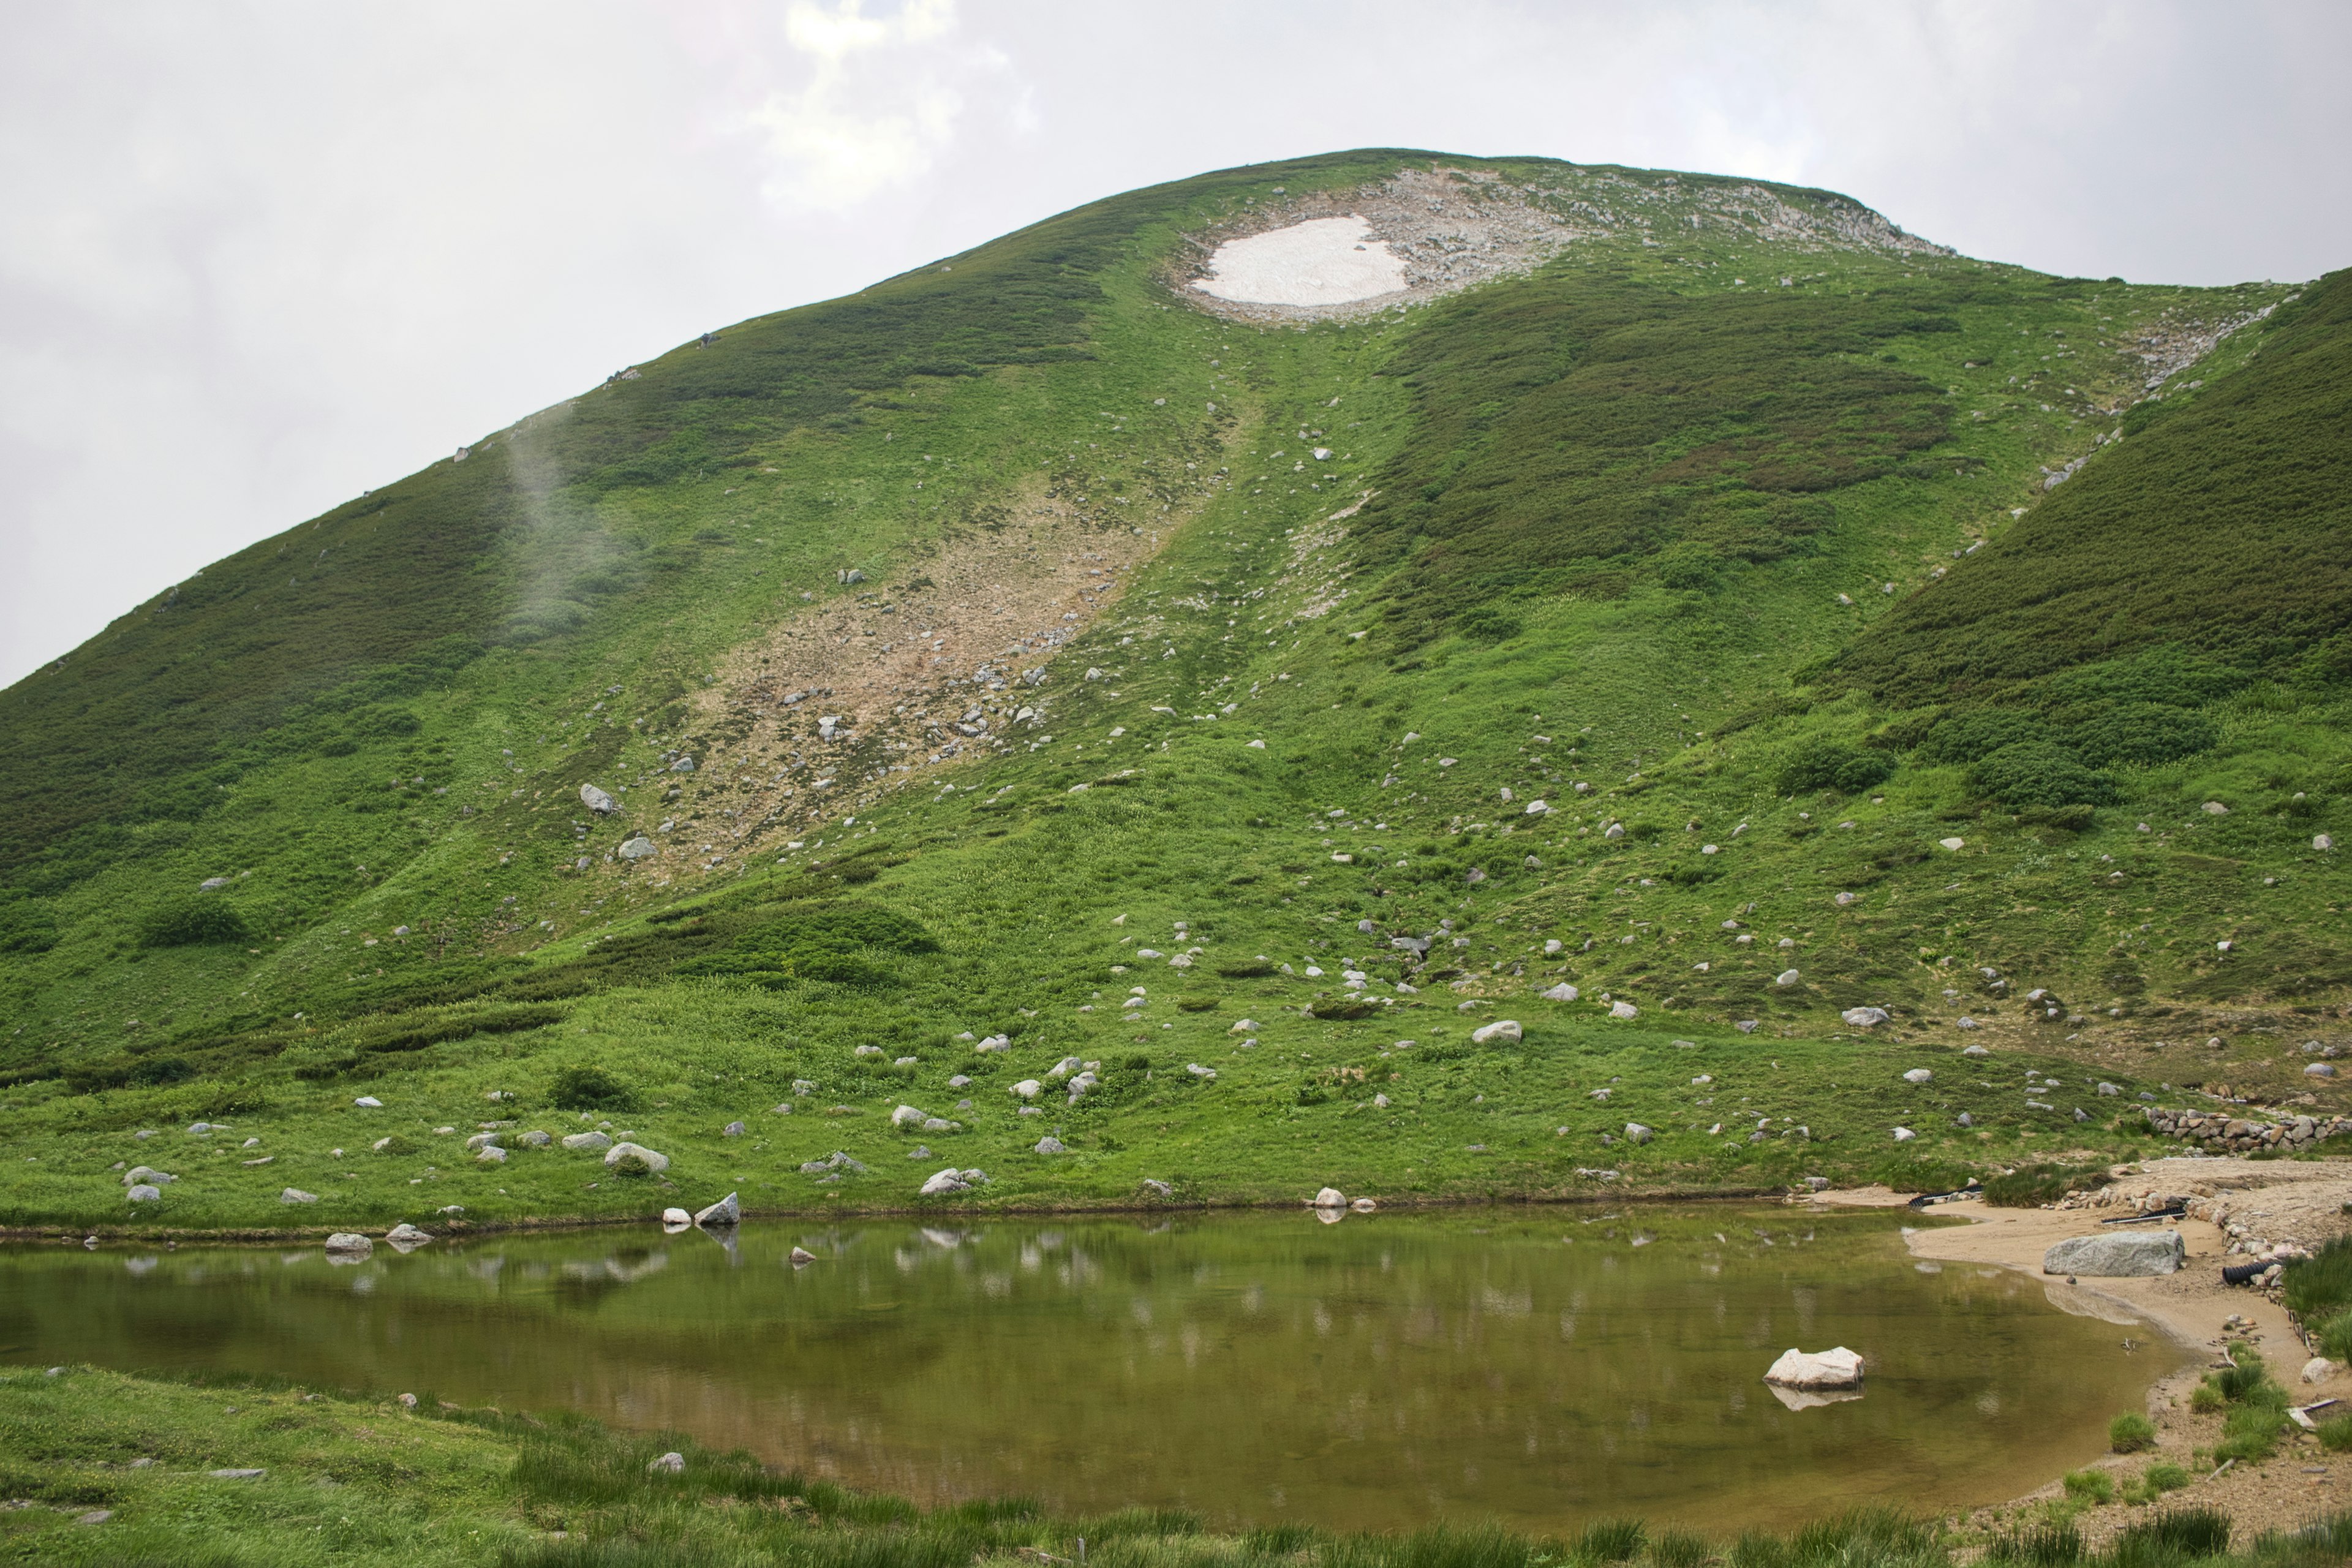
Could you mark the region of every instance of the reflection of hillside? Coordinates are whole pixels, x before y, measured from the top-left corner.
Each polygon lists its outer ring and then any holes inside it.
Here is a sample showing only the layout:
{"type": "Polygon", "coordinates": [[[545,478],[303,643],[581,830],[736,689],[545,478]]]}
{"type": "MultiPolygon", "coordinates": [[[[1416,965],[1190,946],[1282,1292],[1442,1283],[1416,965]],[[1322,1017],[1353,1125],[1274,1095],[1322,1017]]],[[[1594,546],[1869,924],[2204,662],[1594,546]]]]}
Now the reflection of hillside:
{"type": "Polygon", "coordinates": [[[652,1249],[594,1234],[457,1244],[331,1274],[317,1254],[12,1255],[0,1271],[0,1327],[22,1354],[132,1366],[239,1368],[520,1408],[561,1406],[752,1449],[777,1465],[932,1499],[1026,1492],[1074,1510],[1137,1502],[1190,1506],[1219,1518],[1302,1517],[1379,1526],[1441,1510],[1554,1525],[1599,1510],[1752,1520],[1807,1512],[1805,1477],[1835,1475],[1843,1495],[1932,1500],[1996,1495],[2096,1441],[2046,1414],[2055,1404],[2096,1414],[2128,1404],[2149,1369],[2126,1363],[2104,1324],[2057,1315],[2012,1276],[1914,1273],[1886,1218],[1686,1205],[1668,1209],[1361,1217],[1328,1228],[1289,1215],[948,1226],[880,1224],[829,1234],[752,1226],[732,1251],[687,1237],[652,1249]],[[1872,1360],[1871,1398],[1829,1409],[1785,1411],[1759,1380],[1782,1349],[1850,1343],[1872,1360]],[[821,1260],[795,1271],[784,1256],[797,1243],[821,1260]]]}

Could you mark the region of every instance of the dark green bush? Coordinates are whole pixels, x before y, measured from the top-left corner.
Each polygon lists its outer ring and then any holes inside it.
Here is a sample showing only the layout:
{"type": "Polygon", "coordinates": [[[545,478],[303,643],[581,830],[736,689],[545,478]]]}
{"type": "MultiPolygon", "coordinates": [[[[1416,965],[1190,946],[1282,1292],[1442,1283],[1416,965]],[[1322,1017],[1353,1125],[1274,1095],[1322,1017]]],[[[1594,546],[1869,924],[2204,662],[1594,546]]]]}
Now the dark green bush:
{"type": "Polygon", "coordinates": [[[2096,768],[2114,765],[2151,765],[2181,759],[2208,750],[2219,742],[2220,730],[2209,718],[2186,709],[2158,704],[2135,704],[2117,707],[2071,730],[2064,739],[2084,762],[2096,768]]]}
{"type": "Polygon", "coordinates": [[[2128,1412],[2113,1418],[2108,1429],[2111,1451],[2121,1455],[2137,1452],[2154,1446],[2156,1439],[2155,1427],[2143,1414],[2128,1412]]]}
{"type": "Polygon", "coordinates": [[[58,930],[48,904],[37,900],[13,898],[0,892],[0,952],[38,953],[51,950],[58,939],[58,930]]]}
{"type": "Polygon", "coordinates": [[[251,929],[235,907],[217,896],[196,893],[150,909],[139,921],[137,934],[142,945],[152,948],[239,942],[250,940],[251,929]]]}
{"type": "Polygon", "coordinates": [[[1824,789],[1855,795],[1883,783],[1895,770],[1895,759],[1884,751],[1871,750],[1823,739],[1807,742],[1795,748],[1783,763],[1779,781],[1780,792],[1791,795],[1824,789]]]}
{"type": "Polygon", "coordinates": [[[2084,766],[2074,755],[2052,743],[2029,742],[2006,746],[1980,759],[1968,771],[1967,783],[1974,792],[2013,808],[2111,805],[2120,797],[2111,779],[2084,766]]]}
{"type": "Polygon", "coordinates": [[[2055,734],[2048,722],[2036,714],[2010,710],[1982,709],[1949,717],[1928,732],[1917,749],[1920,761],[1937,763],[1969,763],[2010,745],[2052,741],[2055,734]]]}
{"type": "Polygon", "coordinates": [[[631,1089],[599,1067],[574,1065],[558,1071],[549,1089],[549,1104],[558,1109],[580,1110],[623,1110],[634,1108],[636,1097],[631,1089]]]}

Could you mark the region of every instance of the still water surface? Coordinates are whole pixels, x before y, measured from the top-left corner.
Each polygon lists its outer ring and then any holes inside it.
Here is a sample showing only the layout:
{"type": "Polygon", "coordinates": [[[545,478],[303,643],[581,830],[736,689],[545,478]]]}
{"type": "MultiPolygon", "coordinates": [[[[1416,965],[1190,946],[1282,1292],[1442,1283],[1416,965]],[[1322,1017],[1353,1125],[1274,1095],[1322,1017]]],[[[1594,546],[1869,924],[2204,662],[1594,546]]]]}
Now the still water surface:
{"type": "Polygon", "coordinates": [[[525,1410],[567,1407],[633,1427],[677,1429],[791,1469],[932,1501],[1021,1494],[1076,1512],[1139,1504],[1189,1507],[1220,1526],[1292,1521],[1360,1530],[1487,1517],[1541,1531],[1623,1513],[1712,1528],[1785,1524],[1871,1498],[1930,1509],[2012,1497],[2101,1452],[2105,1423],[2174,1363],[2152,1331],[2054,1310],[2041,1282],[2010,1272],[1913,1262],[1895,1215],[1815,1215],[1771,1205],[1671,1205],[1354,1215],[1336,1226],[1293,1215],[814,1226],[754,1221],[736,1237],[609,1231],[445,1242],[343,1266],[308,1247],[0,1251],[0,1360],[159,1370],[233,1370],[525,1410]],[[1759,1379],[1781,1350],[1841,1344],[1869,1358],[1863,1398],[1791,1411],[1759,1379]],[[821,1260],[794,1268],[785,1255],[799,1244],[821,1260]]]}

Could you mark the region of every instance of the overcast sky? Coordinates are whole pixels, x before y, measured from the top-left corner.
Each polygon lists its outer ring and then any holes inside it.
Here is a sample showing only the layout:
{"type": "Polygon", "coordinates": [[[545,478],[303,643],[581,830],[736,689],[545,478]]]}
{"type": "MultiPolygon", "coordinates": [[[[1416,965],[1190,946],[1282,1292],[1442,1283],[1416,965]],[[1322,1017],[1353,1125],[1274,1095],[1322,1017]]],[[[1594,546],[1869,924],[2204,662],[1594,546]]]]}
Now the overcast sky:
{"type": "Polygon", "coordinates": [[[1219,167],[1359,145],[1391,145],[1729,173],[1836,188],[1961,251],[2069,274],[2202,283],[2309,277],[2352,262],[2351,5],[2320,4],[2014,3],[1510,4],[898,0],[554,0],[247,5],[112,0],[0,8],[0,682],[11,682],[208,561],[391,479],[706,328],[839,293],[1105,194],[1219,167]]]}

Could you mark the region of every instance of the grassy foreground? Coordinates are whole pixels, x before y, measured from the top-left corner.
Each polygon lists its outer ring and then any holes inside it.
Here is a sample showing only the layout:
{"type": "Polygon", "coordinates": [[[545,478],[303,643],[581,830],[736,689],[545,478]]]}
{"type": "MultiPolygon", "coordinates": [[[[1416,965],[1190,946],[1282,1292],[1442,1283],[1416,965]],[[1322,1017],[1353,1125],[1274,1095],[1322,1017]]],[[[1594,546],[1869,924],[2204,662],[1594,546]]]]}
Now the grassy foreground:
{"type": "Polygon", "coordinates": [[[1598,1522],[1572,1539],[1542,1539],[1475,1525],[1439,1526],[1400,1536],[1335,1534],[1293,1526],[1215,1535],[1181,1511],[1133,1510],[1088,1519],[1054,1518],[1022,1500],[982,1501],[926,1512],[900,1500],[768,1473],[746,1456],[713,1453],[672,1436],[623,1436],[587,1422],[460,1409],[420,1394],[415,1406],[248,1384],[190,1384],[71,1368],[0,1375],[0,1557],[24,1562],[222,1568],[300,1563],[499,1564],[523,1568],[696,1568],[790,1563],[815,1568],[954,1568],[997,1562],[1154,1568],[1583,1568],[1622,1563],[1682,1568],[1723,1562],[1732,1568],[1943,1568],[1968,1556],[2047,1568],[2079,1563],[2136,1568],[2223,1563],[2285,1568],[2342,1562],[2352,1549],[2352,1520],[2337,1518],[2248,1539],[2210,1510],[2155,1508],[2098,1555],[2087,1554],[2062,1510],[1985,1541],[1891,1512],[1853,1511],[1779,1537],[1753,1533],[1722,1541],[1629,1521],[1598,1522]],[[675,1473],[656,1464],[668,1452],[684,1460],[675,1473]]]}

